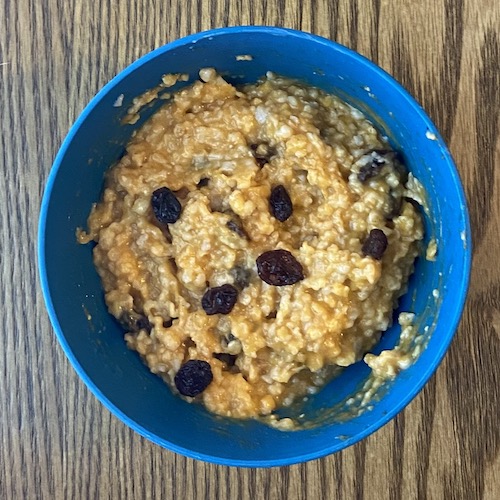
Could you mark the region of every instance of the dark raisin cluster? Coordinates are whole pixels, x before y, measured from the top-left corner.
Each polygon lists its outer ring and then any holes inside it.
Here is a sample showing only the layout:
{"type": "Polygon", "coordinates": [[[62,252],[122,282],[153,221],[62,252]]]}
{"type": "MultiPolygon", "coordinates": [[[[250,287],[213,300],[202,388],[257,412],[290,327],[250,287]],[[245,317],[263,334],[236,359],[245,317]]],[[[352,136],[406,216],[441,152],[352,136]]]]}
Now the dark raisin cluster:
{"type": "MultiPolygon", "coordinates": [[[[273,286],[285,286],[292,285],[304,279],[304,270],[299,261],[288,250],[278,249],[264,252],[257,258],[256,263],[258,276],[266,283],[273,286]]],[[[236,287],[230,284],[208,288],[202,297],[201,306],[207,315],[228,314],[232,311],[237,301],[239,292],[249,285],[252,271],[243,266],[236,266],[233,273],[236,287]]],[[[195,397],[204,391],[213,380],[213,375],[209,362],[202,360],[190,360],[183,364],[175,376],[174,382],[179,392],[184,396],[195,397]]],[[[398,173],[404,176],[404,168],[398,153],[387,150],[375,150],[366,154],[362,159],[362,164],[357,175],[362,183],[379,175],[385,165],[393,164],[398,173]]],[[[155,218],[163,225],[175,223],[179,219],[182,208],[176,194],[166,187],[161,187],[152,193],[151,205],[155,218]]],[[[274,218],[281,222],[288,220],[293,215],[293,205],[289,194],[283,185],[276,185],[271,191],[269,199],[269,211],[274,218]]],[[[380,261],[388,246],[387,237],[381,229],[372,229],[362,246],[362,254],[380,261]]],[[[133,312],[124,314],[121,318],[122,324],[130,331],[151,330],[151,325],[145,316],[133,312]]],[[[257,163],[262,169],[277,152],[266,143],[250,146],[257,163]]],[[[223,363],[226,369],[238,370],[236,363],[237,355],[221,352],[213,353],[213,357],[223,363]]],[[[228,229],[248,240],[250,239],[244,228],[241,220],[236,215],[227,224],[228,229]]],[[[209,178],[201,178],[196,187],[201,188],[209,184],[209,178]]],[[[272,312],[267,319],[276,318],[276,311],[272,312]]],[[[170,328],[173,320],[169,320],[163,325],[170,328]]]]}

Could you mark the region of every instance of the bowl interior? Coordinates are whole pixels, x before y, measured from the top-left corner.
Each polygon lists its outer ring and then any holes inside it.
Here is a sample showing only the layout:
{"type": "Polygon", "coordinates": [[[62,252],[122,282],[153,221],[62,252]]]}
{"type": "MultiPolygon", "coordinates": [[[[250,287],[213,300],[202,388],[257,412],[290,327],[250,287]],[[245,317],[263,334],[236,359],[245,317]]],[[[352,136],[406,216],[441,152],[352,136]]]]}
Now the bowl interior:
{"type": "MultiPolygon", "coordinates": [[[[470,248],[467,209],[458,177],[449,154],[437,131],[418,105],[387,75],[365,59],[343,47],[312,35],[276,28],[224,28],[186,38],[159,49],[139,60],[108,84],[89,105],[70,132],[57,157],[49,179],[43,203],[40,227],[39,252],[42,286],[53,325],[66,353],[83,379],[105,405],[131,427],[160,445],[190,456],[224,464],[252,466],[284,465],[318,457],[350,445],[384,424],[412,399],[435,369],[444,354],[459,320],[468,283],[470,248]],[[295,432],[281,432],[255,421],[236,421],[214,417],[198,405],[190,405],[174,396],[160,378],[150,373],[136,353],[129,351],[124,343],[122,330],[107,312],[99,278],[93,266],[91,245],[77,245],[75,234],[77,227],[85,227],[90,206],[99,199],[105,170],[120,157],[130,136],[164,101],[157,102],[142,112],[140,121],[133,126],[120,124],[133,98],[158,84],[165,73],[188,73],[191,82],[196,79],[199,68],[212,66],[234,83],[254,81],[269,70],[313,84],[340,96],[366,113],[404,156],[410,169],[426,188],[429,213],[425,217],[426,241],[434,237],[439,245],[436,262],[418,259],[408,292],[401,302],[399,310],[415,312],[420,333],[425,336],[427,347],[415,363],[380,393],[369,410],[351,418],[338,418],[343,401],[361,388],[370,371],[362,362],[351,366],[320,393],[292,412],[305,414],[304,421],[321,424],[295,432]],[[253,60],[237,60],[236,55],[251,55],[253,60]],[[123,93],[123,104],[119,107],[113,105],[123,93]],[[432,292],[436,289],[440,292],[437,301],[432,292]]],[[[400,328],[394,325],[383,337],[376,351],[393,347],[399,338],[400,328]]]]}

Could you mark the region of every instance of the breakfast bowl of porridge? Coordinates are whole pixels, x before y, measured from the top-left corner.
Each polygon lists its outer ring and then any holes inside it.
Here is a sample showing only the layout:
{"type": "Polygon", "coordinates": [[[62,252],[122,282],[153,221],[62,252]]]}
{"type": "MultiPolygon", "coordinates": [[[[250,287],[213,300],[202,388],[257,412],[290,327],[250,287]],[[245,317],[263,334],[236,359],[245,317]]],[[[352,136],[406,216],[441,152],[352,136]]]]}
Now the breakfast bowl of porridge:
{"type": "Polygon", "coordinates": [[[453,161],[436,128],[417,103],[390,76],[357,53],[328,40],[297,31],[266,27],[237,27],[196,34],[157,49],[128,67],[98,93],[71,129],[54,162],[43,199],[39,233],[39,259],[42,288],[55,333],[78,374],[104,405],[126,424],[155,443],[186,456],[228,465],[255,466],[285,465],[317,458],[350,446],[385,424],[409,403],[437,368],[456,330],[467,291],[471,250],[466,202],[453,161]]]}

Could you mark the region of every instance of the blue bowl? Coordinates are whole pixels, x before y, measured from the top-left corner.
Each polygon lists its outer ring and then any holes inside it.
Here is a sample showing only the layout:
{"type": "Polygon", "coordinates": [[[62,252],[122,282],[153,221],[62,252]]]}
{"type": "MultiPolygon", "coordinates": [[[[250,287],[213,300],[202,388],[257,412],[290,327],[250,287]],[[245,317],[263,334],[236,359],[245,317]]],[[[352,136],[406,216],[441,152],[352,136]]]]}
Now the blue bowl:
{"type": "MultiPolygon", "coordinates": [[[[457,327],[467,292],[471,255],[469,219],[463,191],[450,154],[431,120],[409,94],[385,72],[360,55],[332,41],[301,32],[271,27],[236,27],[215,30],[187,37],[160,48],[143,57],[120,73],[97,94],[72,127],[56,158],[48,180],[41,208],[38,252],[42,288],[51,321],[63,349],[81,378],[104,405],[130,427],[155,443],[183,455],[225,465],[254,466],[286,465],[313,459],[338,451],[364,438],[389,421],[414,398],[435,370],[445,353],[457,327]],[[415,312],[420,344],[424,347],[416,362],[393,381],[380,387],[368,405],[361,399],[370,370],[362,363],[354,364],[318,394],[287,412],[304,421],[304,429],[292,432],[283,432],[256,421],[238,421],[212,416],[201,405],[189,404],[174,395],[160,378],[150,373],[137,354],[127,349],[121,329],[106,310],[101,283],[93,265],[91,245],[77,245],[75,234],[77,227],[85,227],[91,205],[99,199],[105,170],[120,157],[130,136],[163,102],[156,102],[141,114],[141,120],[134,125],[122,125],[121,121],[134,97],[159,84],[162,74],[179,72],[189,74],[189,82],[178,83],[174,89],[182,87],[197,78],[199,68],[212,66],[233,83],[255,81],[269,70],[304,81],[338,95],[363,111],[403,154],[410,169],[426,188],[428,210],[425,216],[426,239],[435,238],[439,249],[434,263],[419,257],[406,295],[400,303],[400,310],[415,312]],[[253,60],[237,60],[235,56],[250,54],[253,60]],[[120,108],[114,105],[121,94],[124,102],[120,108]],[[440,297],[432,296],[437,289],[440,297]]],[[[396,324],[383,337],[375,352],[393,347],[399,339],[400,327],[396,324]]]]}

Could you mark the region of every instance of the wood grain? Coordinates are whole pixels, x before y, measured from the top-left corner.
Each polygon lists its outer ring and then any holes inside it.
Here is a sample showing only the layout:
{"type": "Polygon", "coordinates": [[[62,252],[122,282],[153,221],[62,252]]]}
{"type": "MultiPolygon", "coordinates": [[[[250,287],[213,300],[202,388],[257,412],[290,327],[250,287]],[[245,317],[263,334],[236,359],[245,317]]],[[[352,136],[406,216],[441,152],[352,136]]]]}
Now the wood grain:
{"type": "Polygon", "coordinates": [[[500,241],[500,4],[495,0],[123,0],[0,0],[0,158],[3,174],[0,178],[0,298],[4,305],[0,367],[0,499],[144,498],[331,499],[495,499],[500,497],[500,241]],[[37,221],[42,192],[53,158],[70,125],[98,89],[133,60],[168,41],[203,29],[238,24],[280,25],[310,31],[338,41],[361,52],[393,74],[418,98],[448,141],[465,185],[471,212],[475,252],[469,299],[459,331],[441,367],[414,402],[392,422],[364,441],[344,452],[302,465],[271,469],[246,470],[206,464],[169,453],[135,434],[99,404],[75,374],[56,341],[46,315],[38,283],[35,257],[37,221]]]}

